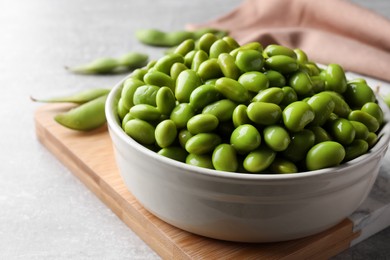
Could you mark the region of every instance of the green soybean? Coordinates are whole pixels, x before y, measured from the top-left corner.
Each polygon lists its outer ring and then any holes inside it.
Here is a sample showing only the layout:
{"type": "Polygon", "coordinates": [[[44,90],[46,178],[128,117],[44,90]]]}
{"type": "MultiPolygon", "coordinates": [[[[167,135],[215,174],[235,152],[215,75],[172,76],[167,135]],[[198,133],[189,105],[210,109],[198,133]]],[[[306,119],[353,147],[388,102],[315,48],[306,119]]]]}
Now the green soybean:
{"type": "Polygon", "coordinates": [[[153,68],[157,71],[161,72],[165,74],[169,75],[170,73],[171,68],[174,63],[183,63],[184,61],[184,59],[182,55],[175,53],[171,53],[173,54],[166,55],[157,60],[153,68]]]}
{"type": "Polygon", "coordinates": [[[281,100],[279,105],[284,106],[286,106],[298,100],[298,98],[297,94],[293,88],[288,86],[286,86],[281,88],[283,92],[283,99],[281,100]]]}
{"type": "Polygon", "coordinates": [[[204,168],[213,169],[214,169],[211,156],[207,154],[198,155],[196,154],[188,154],[188,155],[186,158],[186,164],[187,164],[204,168]]]}
{"type": "Polygon", "coordinates": [[[306,159],[306,166],[308,170],[316,170],[339,165],[343,160],[345,156],[345,149],[340,143],[332,141],[322,142],[317,144],[310,149],[307,154],[306,159]]]}
{"type": "MultiPolygon", "coordinates": [[[[292,50],[294,51],[292,52],[294,52],[299,63],[304,64],[305,64],[309,61],[308,58],[307,54],[301,49],[297,48],[292,50]]],[[[293,57],[292,55],[291,57],[293,57]]]]}
{"type": "Polygon", "coordinates": [[[132,78],[129,78],[124,82],[123,87],[121,93],[121,98],[124,106],[126,110],[129,110],[134,104],[133,102],[134,94],[137,88],[144,85],[144,82],[140,80],[132,78]]]}
{"type": "Polygon", "coordinates": [[[377,134],[373,132],[369,132],[369,133],[365,141],[368,143],[369,147],[371,147],[375,145],[378,140],[378,138],[377,134]]]}
{"type": "Polygon", "coordinates": [[[373,102],[367,102],[361,107],[361,111],[365,112],[376,118],[380,126],[384,121],[384,114],[381,108],[377,103],[373,102]]]}
{"type": "Polygon", "coordinates": [[[326,93],[320,93],[311,97],[307,102],[313,110],[313,111],[315,115],[313,120],[310,125],[320,126],[324,124],[328,119],[329,118],[331,113],[333,113],[335,107],[335,103],[333,100],[332,96],[326,93]]]}
{"type": "Polygon", "coordinates": [[[344,118],[348,117],[348,116],[351,111],[351,109],[347,103],[339,93],[332,91],[324,91],[321,93],[326,93],[332,96],[333,102],[334,100],[335,106],[333,112],[334,113],[339,116],[344,118]]]}
{"type": "Polygon", "coordinates": [[[295,91],[298,95],[302,96],[306,96],[312,93],[313,89],[313,85],[311,79],[307,73],[298,71],[300,72],[298,72],[294,73],[290,78],[289,81],[290,85],[295,91]]]}
{"type": "Polygon", "coordinates": [[[158,154],[171,159],[181,162],[185,162],[188,155],[188,152],[184,149],[182,147],[174,146],[168,146],[170,147],[165,147],[160,150],[157,152],[158,154]]]}
{"type": "Polygon", "coordinates": [[[226,77],[222,77],[217,80],[215,84],[215,88],[223,95],[229,99],[236,102],[246,102],[248,101],[250,97],[248,92],[246,88],[243,86],[237,81],[226,77]]]}
{"type": "Polygon", "coordinates": [[[278,104],[282,101],[284,97],[284,93],[282,89],[280,88],[274,87],[273,87],[262,90],[261,89],[255,97],[253,97],[252,102],[264,102],[278,104]]]}
{"type": "Polygon", "coordinates": [[[356,139],[351,143],[343,148],[345,148],[345,156],[344,161],[349,161],[358,157],[364,154],[368,151],[369,146],[367,142],[364,140],[360,139],[356,139]]]}
{"type": "Polygon", "coordinates": [[[205,84],[200,86],[193,90],[190,96],[190,105],[196,110],[198,110],[202,109],[206,106],[220,99],[221,98],[221,94],[219,92],[214,86],[209,84],[205,84]]]}
{"type": "Polygon", "coordinates": [[[248,124],[238,126],[231,135],[230,140],[232,147],[242,154],[245,154],[256,149],[256,148],[260,146],[261,142],[261,136],[258,130],[252,125],[248,124]]]}
{"type": "Polygon", "coordinates": [[[359,110],[355,110],[348,114],[348,119],[352,121],[357,121],[363,123],[367,127],[370,132],[375,132],[379,129],[380,125],[377,119],[371,115],[363,111],[359,110]]]}
{"type": "Polygon", "coordinates": [[[332,139],[332,137],[330,135],[323,127],[319,126],[312,126],[308,128],[308,129],[314,133],[315,139],[315,144],[326,141],[331,141],[332,139]]]}
{"type": "Polygon", "coordinates": [[[185,145],[188,140],[193,136],[194,136],[194,135],[190,133],[187,129],[183,128],[185,129],[181,129],[178,134],[178,139],[181,146],[181,147],[185,148],[185,145]]]}
{"type": "Polygon", "coordinates": [[[193,39],[187,39],[181,43],[174,49],[173,53],[178,54],[184,57],[186,54],[195,49],[195,40],[193,39]]]}
{"type": "Polygon", "coordinates": [[[187,124],[187,128],[191,134],[194,134],[210,132],[216,129],[218,125],[219,122],[217,117],[211,114],[198,114],[188,120],[187,124]]]}
{"type": "Polygon", "coordinates": [[[170,146],[175,141],[177,134],[177,129],[175,124],[172,120],[168,119],[167,119],[165,120],[164,120],[159,123],[158,124],[155,129],[155,139],[158,146],[162,148],[170,146]]]}
{"type": "Polygon", "coordinates": [[[346,91],[347,87],[347,82],[344,70],[343,69],[340,65],[336,64],[329,64],[326,69],[325,72],[325,89],[327,90],[334,91],[338,93],[343,93],[346,91]]]}
{"type": "Polygon", "coordinates": [[[175,123],[178,129],[180,129],[186,127],[188,120],[194,116],[195,114],[195,112],[193,108],[190,104],[186,103],[181,103],[174,107],[170,115],[170,119],[172,119],[175,123]]]}
{"type": "Polygon", "coordinates": [[[236,153],[236,151],[231,145],[227,144],[219,144],[214,150],[212,156],[212,163],[215,169],[218,170],[231,172],[235,172],[238,168],[238,163],[236,153]]]}
{"type": "Polygon", "coordinates": [[[208,55],[209,54],[211,45],[216,41],[219,39],[213,34],[211,33],[207,33],[203,35],[199,38],[197,45],[198,49],[205,51],[208,55]]]}
{"type": "Polygon", "coordinates": [[[136,141],[144,145],[150,145],[155,143],[155,128],[149,123],[145,121],[138,119],[133,119],[128,121],[125,125],[124,131],[131,137],[136,141]]]}
{"type": "Polygon", "coordinates": [[[218,56],[218,63],[221,70],[224,76],[232,79],[237,80],[240,75],[241,75],[240,70],[237,66],[236,66],[234,57],[227,53],[223,53],[218,56]]]}
{"type": "Polygon", "coordinates": [[[345,99],[350,106],[354,108],[360,108],[364,105],[369,102],[375,102],[376,99],[373,91],[367,84],[361,83],[349,83],[351,84],[347,84],[346,90],[344,94],[345,99]]]}
{"type": "Polygon", "coordinates": [[[276,157],[273,161],[269,167],[269,169],[272,173],[281,174],[297,173],[298,171],[298,167],[292,162],[288,160],[281,158],[276,157]]]}
{"type": "Polygon", "coordinates": [[[221,143],[221,139],[217,134],[211,133],[200,133],[193,136],[186,142],[185,147],[186,151],[191,154],[205,154],[211,152],[215,149],[215,147],[221,143]]]}
{"type": "Polygon", "coordinates": [[[133,103],[134,105],[143,104],[148,104],[154,106],[156,106],[156,96],[159,89],[159,87],[152,85],[144,85],[136,88],[136,89],[133,96],[133,103]]]}
{"type": "Polygon", "coordinates": [[[284,55],[275,55],[265,60],[265,66],[269,69],[277,71],[283,74],[291,73],[296,71],[300,68],[299,67],[297,60],[288,56],[284,55]]]}
{"type": "Polygon", "coordinates": [[[242,45],[239,47],[234,49],[229,53],[234,57],[236,57],[239,51],[244,50],[254,50],[258,51],[263,52],[263,46],[258,42],[249,42],[249,43],[242,45]]]}
{"type": "Polygon", "coordinates": [[[210,58],[218,58],[218,56],[222,53],[228,53],[231,51],[231,47],[229,46],[227,42],[221,39],[218,39],[210,46],[209,55],[210,58]]]}
{"type": "Polygon", "coordinates": [[[248,72],[241,74],[238,79],[238,82],[242,85],[249,91],[257,93],[261,90],[267,89],[269,86],[269,81],[267,76],[261,72],[255,71],[250,71],[252,72],[248,72]]]}
{"type": "Polygon", "coordinates": [[[205,114],[212,114],[218,118],[219,122],[223,122],[231,120],[233,112],[237,105],[236,103],[228,99],[222,99],[208,105],[203,108],[202,113],[205,114]]]}
{"type": "Polygon", "coordinates": [[[289,48],[285,46],[274,44],[270,44],[264,49],[264,53],[269,57],[271,57],[277,55],[283,55],[288,56],[292,58],[297,59],[297,55],[294,51],[294,50],[289,48]]]}
{"type": "Polygon", "coordinates": [[[251,122],[247,114],[247,106],[241,104],[237,106],[236,107],[233,112],[232,117],[233,125],[236,127],[241,126],[239,125],[250,124],[250,122],[251,122]]]}
{"type": "Polygon", "coordinates": [[[355,139],[356,131],[354,127],[349,120],[343,118],[339,118],[337,119],[332,121],[328,127],[328,130],[330,134],[335,140],[343,145],[347,145],[349,144],[355,139]]]}
{"type": "Polygon", "coordinates": [[[274,160],[276,156],[276,152],[273,151],[269,148],[265,146],[262,146],[249,153],[245,158],[243,164],[244,168],[249,172],[254,173],[258,173],[266,169],[271,165],[274,160]]]}
{"type": "Polygon", "coordinates": [[[176,81],[178,77],[181,72],[188,69],[188,67],[183,63],[177,62],[173,64],[170,71],[170,75],[172,79],[176,82],[176,81]]]}
{"type": "Polygon", "coordinates": [[[176,80],[175,93],[176,100],[182,103],[188,103],[192,92],[194,90],[201,85],[202,85],[202,81],[198,74],[194,71],[189,69],[181,72],[176,80]]]}
{"type": "Polygon", "coordinates": [[[292,161],[293,162],[299,162],[305,159],[305,157],[308,151],[315,143],[315,136],[314,134],[311,130],[305,129],[304,130],[294,133],[291,134],[291,140],[289,145],[286,150],[285,149],[282,153],[285,158],[292,161]]]}
{"type": "Polygon", "coordinates": [[[356,121],[350,121],[355,130],[355,139],[359,139],[366,140],[368,138],[369,132],[368,128],[363,123],[356,121]]]}
{"type": "Polygon", "coordinates": [[[223,73],[220,66],[218,62],[218,59],[214,58],[211,58],[201,63],[197,72],[200,77],[203,81],[206,81],[212,79],[216,79],[224,75],[223,74],[223,73]]]}
{"type": "Polygon", "coordinates": [[[282,87],[286,85],[286,79],[284,76],[284,75],[277,71],[273,70],[268,70],[264,72],[264,75],[266,75],[268,79],[269,83],[269,87],[282,87]]]}
{"type": "Polygon", "coordinates": [[[202,63],[207,60],[208,60],[208,54],[202,50],[197,50],[194,56],[192,61],[191,68],[194,71],[198,71],[199,68],[201,64],[202,63]]]}
{"type": "Polygon", "coordinates": [[[130,108],[130,114],[135,118],[150,122],[150,121],[154,121],[160,118],[161,114],[159,110],[155,107],[147,104],[137,104],[130,108]]]}
{"type": "Polygon", "coordinates": [[[273,151],[278,152],[286,150],[289,145],[291,141],[291,140],[290,136],[288,132],[284,127],[276,125],[272,125],[274,126],[269,126],[265,127],[263,131],[264,141],[267,146],[273,150],[273,151]]]}
{"type": "Polygon", "coordinates": [[[176,100],[174,94],[170,88],[168,87],[162,87],[157,91],[156,96],[156,104],[157,108],[162,115],[170,115],[170,114],[175,107],[176,105],[176,100]]]}
{"type": "Polygon", "coordinates": [[[171,77],[164,73],[159,71],[148,71],[150,72],[146,73],[143,80],[144,80],[145,84],[157,86],[161,87],[163,86],[167,86],[171,88],[172,89],[174,89],[175,84],[174,80],[171,77]]]}
{"type": "Polygon", "coordinates": [[[287,128],[289,130],[293,132],[298,132],[303,130],[307,124],[314,120],[315,115],[313,110],[311,106],[305,102],[303,101],[297,101],[288,105],[283,111],[283,120],[284,124],[287,128]]]}
{"type": "Polygon", "coordinates": [[[240,70],[244,72],[253,71],[260,71],[263,67],[264,63],[264,59],[261,52],[260,52],[256,50],[240,50],[237,54],[236,58],[235,63],[240,70]]]}
{"type": "Polygon", "coordinates": [[[253,102],[248,105],[247,112],[249,119],[254,122],[261,125],[271,125],[279,123],[282,117],[282,112],[281,108],[277,105],[272,103],[260,102],[253,102]]]}

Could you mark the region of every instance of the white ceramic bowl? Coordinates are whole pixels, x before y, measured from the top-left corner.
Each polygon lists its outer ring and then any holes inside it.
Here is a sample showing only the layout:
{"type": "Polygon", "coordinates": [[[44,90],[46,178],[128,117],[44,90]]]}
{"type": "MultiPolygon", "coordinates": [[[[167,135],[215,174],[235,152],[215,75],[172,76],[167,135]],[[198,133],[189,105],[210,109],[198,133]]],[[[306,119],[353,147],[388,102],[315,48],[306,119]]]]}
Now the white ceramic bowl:
{"type": "MultiPolygon", "coordinates": [[[[166,222],[181,229],[204,236],[218,239],[245,242],[268,242],[289,240],[303,237],[323,231],[335,225],[351,214],[367,196],[373,185],[379,171],[381,161],[387,149],[390,138],[390,123],[386,124],[379,134],[379,141],[368,153],[338,167],[294,174],[277,175],[243,174],[218,171],[188,165],[162,156],[144,147],[132,139],[121,129],[115,107],[120,95],[122,81],[111,92],[106,103],[106,113],[110,135],[112,139],[116,158],[120,173],[128,189],[147,210],[166,222]]],[[[386,111],[387,121],[389,121],[389,111],[382,103],[382,108],[386,111]]]]}

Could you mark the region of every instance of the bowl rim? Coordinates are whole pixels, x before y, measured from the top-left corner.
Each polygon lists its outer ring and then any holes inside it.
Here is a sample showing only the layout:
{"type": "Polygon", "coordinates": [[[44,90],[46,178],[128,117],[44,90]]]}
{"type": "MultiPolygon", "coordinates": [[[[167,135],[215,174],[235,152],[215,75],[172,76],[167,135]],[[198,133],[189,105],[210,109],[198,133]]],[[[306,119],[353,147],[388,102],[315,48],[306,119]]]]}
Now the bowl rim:
{"type": "Polygon", "coordinates": [[[345,170],[351,168],[356,167],[368,161],[377,154],[388,148],[390,140],[390,110],[380,96],[375,93],[378,102],[382,109],[384,109],[385,121],[378,134],[378,141],[367,153],[347,162],[341,164],[337,166],[317,170],[286,174],[258,173],[249,173],[229,172],[212,169],[209,169],[191,165],[166,157],[162,156],[151,150],[145,147],[127,135],[120,126],[118,117],[114,109],[112,109],[119,98],[119,95],[124,83],[132,74],[129,74],[116,84],[109,93],[105,106],[105,112],[111,140],[112,141],[111,132],[120,138],[124,142],[146,156],[163,163],[185,171],[204,176],[227,179],[250,180],[273,181],[293,180],[298,179],[316,177],[322,175],[328,175],[339,174],[345,170]]]}

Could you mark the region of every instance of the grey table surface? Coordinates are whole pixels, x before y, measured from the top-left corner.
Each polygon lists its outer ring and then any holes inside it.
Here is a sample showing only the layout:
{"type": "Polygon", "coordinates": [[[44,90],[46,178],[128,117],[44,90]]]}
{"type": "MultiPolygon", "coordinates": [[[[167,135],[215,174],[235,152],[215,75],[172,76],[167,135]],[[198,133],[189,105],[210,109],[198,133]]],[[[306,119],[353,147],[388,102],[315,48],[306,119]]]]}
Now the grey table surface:
{"type": "MultiPolygon", "coordinates": [[[[206,21],[226,13],[239,4],[241,0],[200,0],[190,1],[168,0],[146,0],[142,1],[128,0],[104,1],[70,0],[66,1],[52,0],[0,0],[0,85],[2,89],[0,107],[0,259],[159,259],[158,255],[124,224],[51,154],[36,140],[33,119],[34,110],[40,105],[30,102],[29,96],[44,97],[75,92],[79,90],[95,87],[111,87],[124,76],[82,76],[70,74],[64,69],[64,65],[74,65],[102,56],[117,56],[130,50],[143,51],[150,54],[151,59],[161,57],[162,49],[143,46],[134,39],[134,30],[142,28],[159,28],[163,30],[182,29],[185,24],[206,21]]],[[[333,259],[390,259],[390,227],[389,227],[337,256],[333,259]]],[[[385,0],[363,1],[353,1],[390,18],[390,2],[385,0]]]]}

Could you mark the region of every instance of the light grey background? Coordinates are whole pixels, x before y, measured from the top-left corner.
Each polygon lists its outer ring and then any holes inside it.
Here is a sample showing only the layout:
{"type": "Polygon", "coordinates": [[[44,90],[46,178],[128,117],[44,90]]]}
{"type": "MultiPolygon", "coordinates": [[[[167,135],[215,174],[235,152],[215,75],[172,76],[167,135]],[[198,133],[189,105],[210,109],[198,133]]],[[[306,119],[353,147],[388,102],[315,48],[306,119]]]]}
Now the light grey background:
{"type": "MultiPolygon", "coordinates": [[[[0,0],[0,117],[0,259],[159,259],[157,255],[126,226],[75,177],[44,148],[36,139],[33,121],[33,112],[40,105],[30,102],[29,96],[42,97],[71,93],[84,89],[95,87],[111,87],[124,76],[82,76],[70,74],[64,69],[65,65],[71,66],[102,56],[117,56],[132,50],[148,52],[151,59],[161,57],[162,49],[143,46],[134,39],[134,30],[141,28],[158,28],[164,30],[182,29],[186,23],[196,23],[211,19],[224,14],[239,4],[240,0],[198,0],[190,1],[168,0],[145,0],[141,1],[129,0],[104,1],[70,0],[65,1],[53,0],[0,0]]],[[[334,259],[390,259],[390,227],[338,256],[334,259]]],[[[387,0],[364,1],[355,1],[390,18],[390,4],[387,0]]]]}

